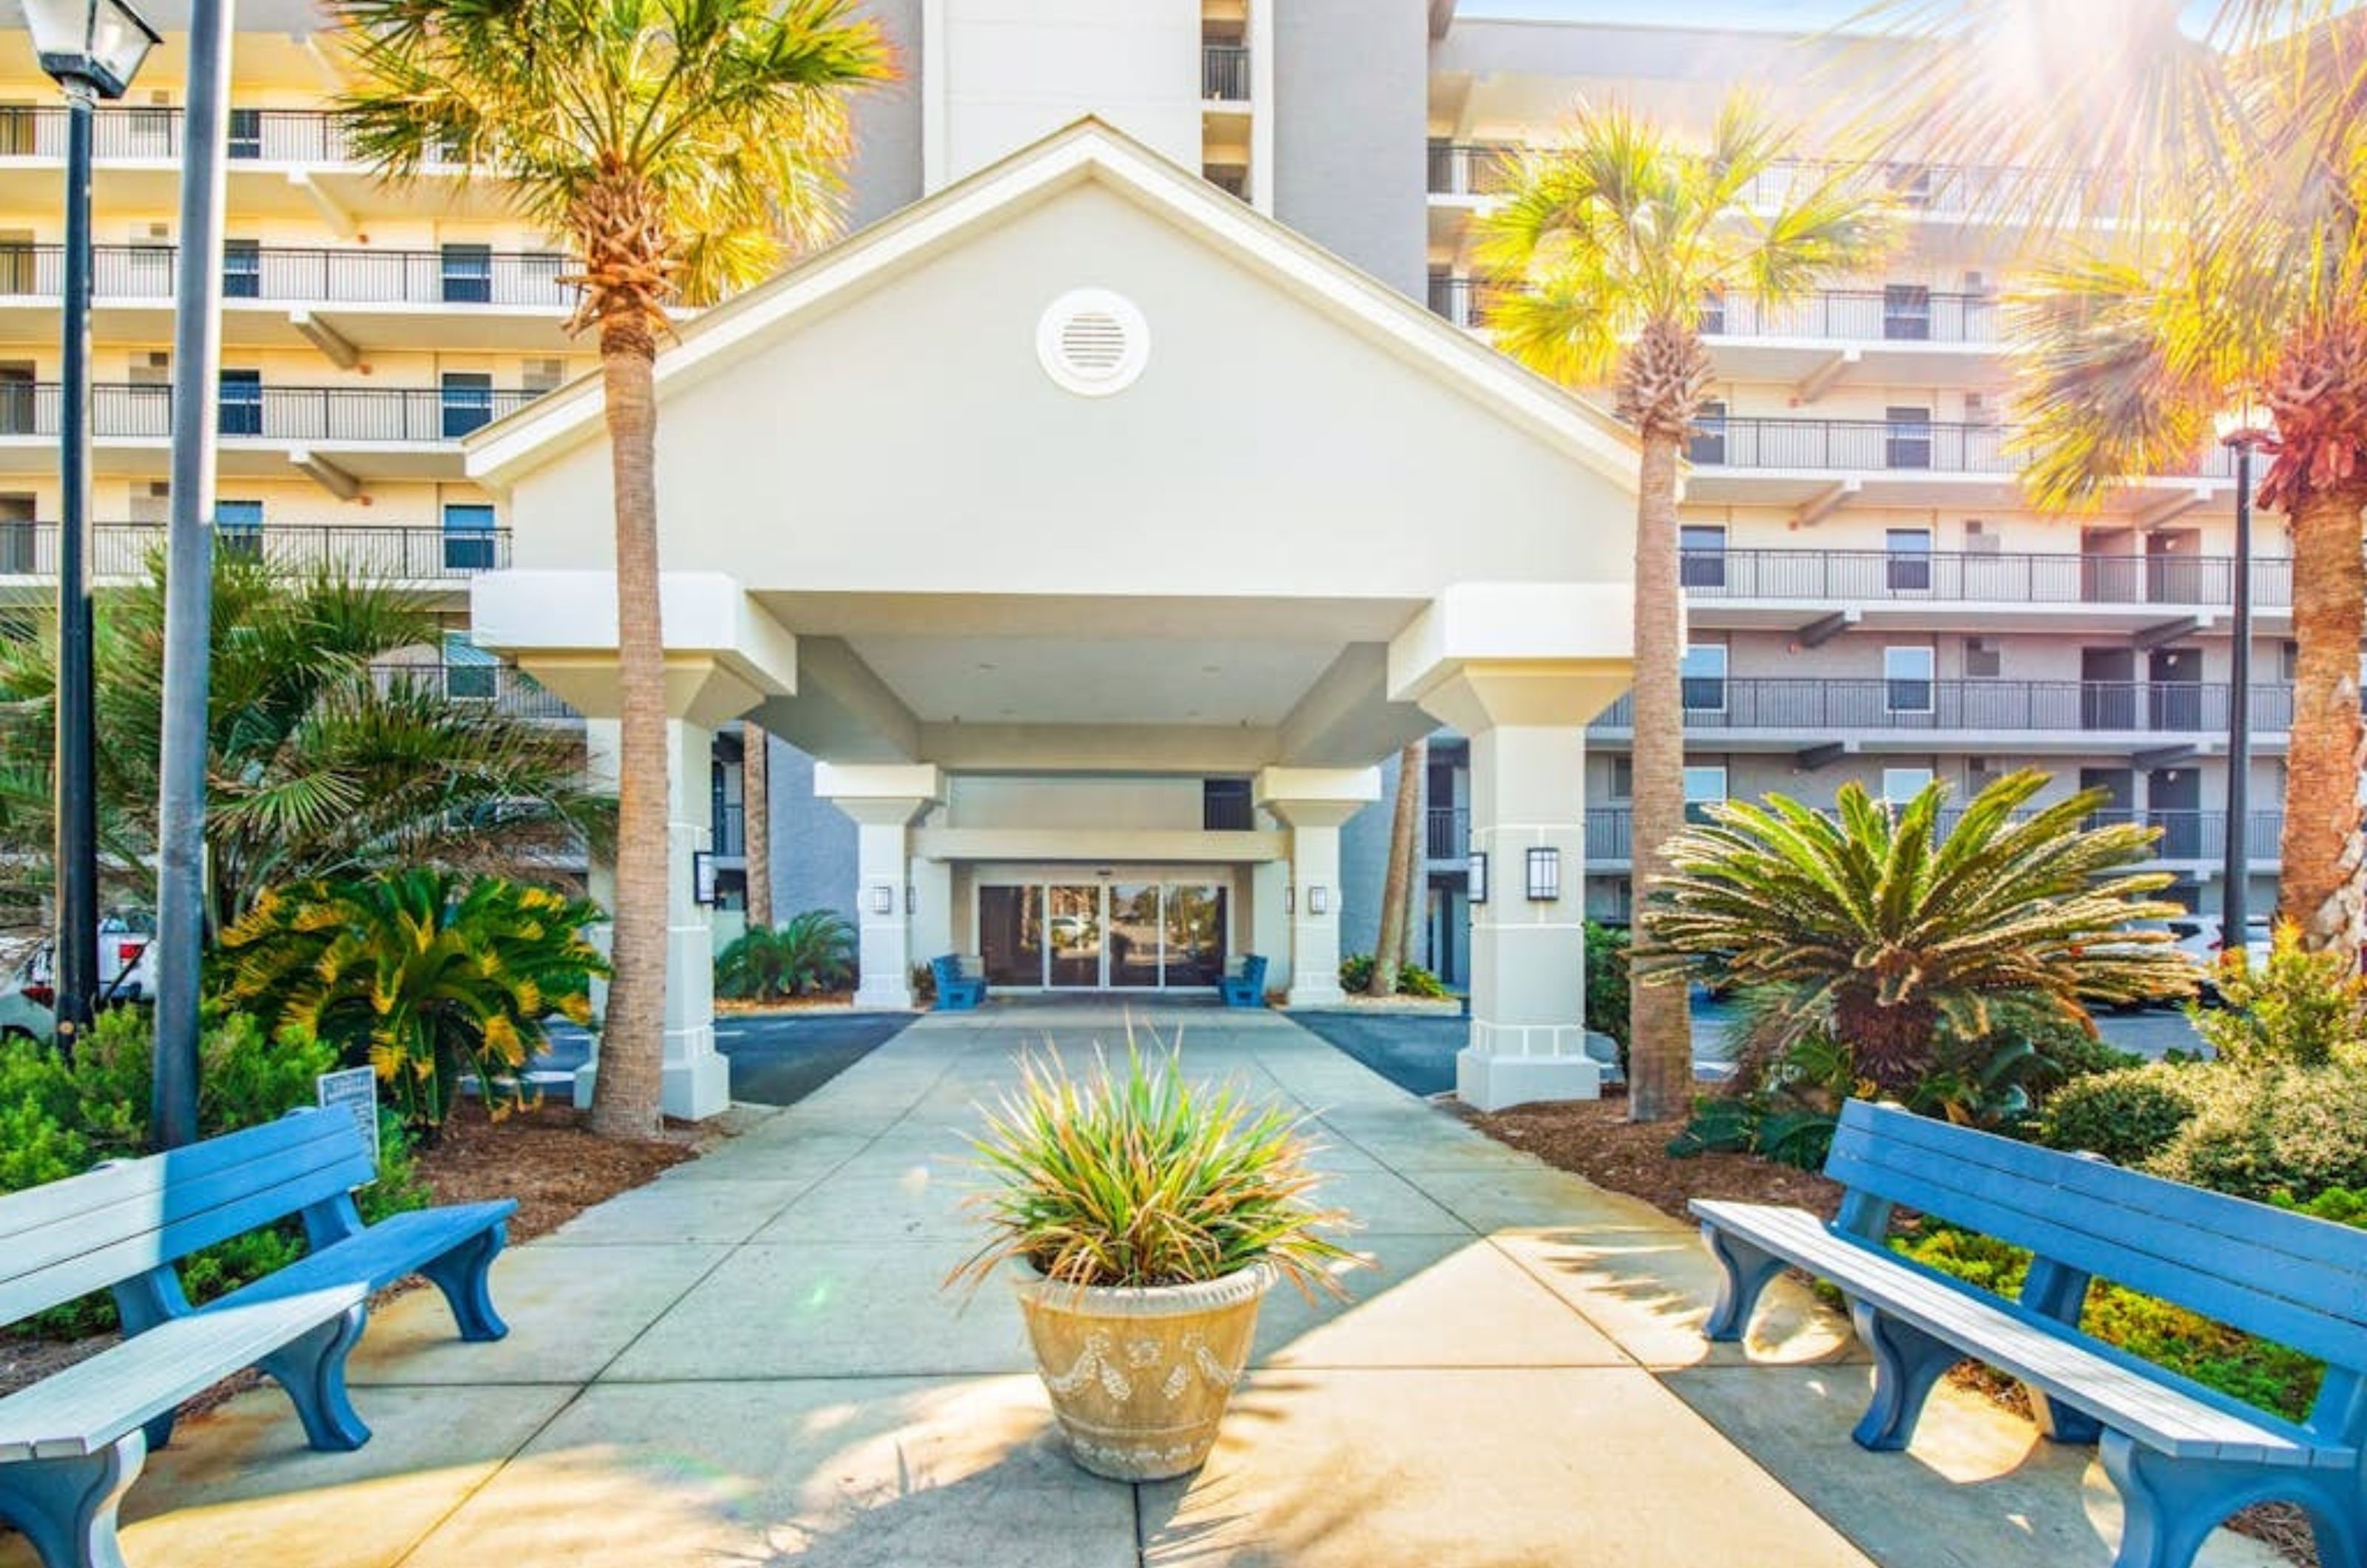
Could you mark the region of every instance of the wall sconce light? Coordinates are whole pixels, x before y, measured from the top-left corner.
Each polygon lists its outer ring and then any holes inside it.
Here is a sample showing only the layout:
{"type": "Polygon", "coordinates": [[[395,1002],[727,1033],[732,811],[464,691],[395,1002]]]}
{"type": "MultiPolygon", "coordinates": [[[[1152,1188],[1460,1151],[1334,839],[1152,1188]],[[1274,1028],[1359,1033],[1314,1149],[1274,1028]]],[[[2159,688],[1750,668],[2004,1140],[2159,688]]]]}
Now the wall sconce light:
{"type": "Polygon", "coordinates": [[[693,857],[694,902],[701,906],[713,907],[718,901],[715,857],[711,852],[695,850],[693,857]]]}
{"type": "Polygon", "coordinates": [[[1485,852],[1475,851],[1468,852],[1467,865],[1467,901],[1473,905],[1485,905],[1488,901],[1489,891],[1488,874],[1488,856],[1485,852]]]}
{"type": "Polygon", "coordinates": [[[1532,902],[1556,902],[1560,897],[1560,868],[1558,849],[1549,847],[1534,847],[1526,851],[1526,893],[1532,902]]]}
{"type": "Polygon", "coordinates": [[[1328,889],[1322,885],[1309,885],[1308,891],[1308,907],[1309,913],[1319,916],[1328,913],[1328,889]]]}
{"type": "Polygon", "coordinates": [[[1283,891],[1283,905],[1285,915],[1296,914],[1296,893],[1295,885],[1286,883],[1283,891]]]}
{"type": "Polygon", "coordinates": [[[891,885],[874,885],[872,891],[871,904],[874,914],[889,915],[894,912],[894,890],[891,885]]]}

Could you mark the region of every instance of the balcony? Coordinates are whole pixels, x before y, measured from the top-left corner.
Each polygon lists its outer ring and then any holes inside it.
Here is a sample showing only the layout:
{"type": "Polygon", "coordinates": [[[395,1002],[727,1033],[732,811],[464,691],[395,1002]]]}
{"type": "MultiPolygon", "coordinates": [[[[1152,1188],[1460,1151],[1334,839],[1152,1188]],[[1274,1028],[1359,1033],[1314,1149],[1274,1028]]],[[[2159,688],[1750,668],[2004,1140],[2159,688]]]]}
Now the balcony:
{"type": "MultiPolygon", "coordinates": [[[[2013,733],[2090,737],[2100,743],[2154,738],[2193,739],[2225,735],[2228,716],[2227,689],[2224,684],[2165,682],[1733,678],[1686,680],[1684,724],[1689,735],[1764,733],[1790,750],[1837,735],[1863,732],[1928,736],[2013,733]]],[[[2249,716],[2256,736],[2278,735],[2290,728],[2293,708],[2290,685],[2252,686],[2249,716]]],[[[1632,697],[1624,696],[1592,724],[1591,730],[1623,732],[1632,729],[1632,697]]]]}
{"type": "Polygon", "coordinates": [[[371,666],[372,680],[382,695],[406,692],[437,696],[453,704],[482,705],[516,718],[558,723],[580,722],[582,715],[517,668],[489,659],[480,661],[387,662],[371,666]]]}
{"type": "MultiPolygon", "coordinates": [[[[1689,602],[1761,601],[1830,606],[1862,604],[2215,607],[2230,604],[2236,565],[2230,558],[2055,553],[2029,554],[1743,548],[1683,552],[1680,574],[1689,602]]],[[[2251,561],[2250,594],[2257,608],[2283,609],[2292,604],[2291,560],[2261,557],[2251,561]]]]}
{"type": "Polygon", "coordinates": [[[1203,48],[1203,99],[1211,103],[1247,104],[1251,96],[1250,50],[1240,45],[1205,44],[1203,48]]]}
{"type": "Polygon", "coordinates": [[[745,804],[717,801],[714,806],[711,825],[714,854],[723,858],[745,858],[745,804]]]}
{"type": "MultiPolygon", "coordinates": [[[[564,280],[576,265],[563,254],[263,247],[228,254],[223,292],[227,301],[255,300],[293,304],[395,304],[486,309],[573,310],[579,290],[564,280]]],[[[170,244],[96,246],[92,284],[98,302],[151,301],[168,308],[173,301],[178,247],[170,244]]],[[[62,291],[62,247],[51,245],[0,244],[0,295],[54,300],[62,291]]]]}
{"type": "MultiPolygon", "coordinates": [[[[510,565],[510,536],[508,529],[447,531],[431,525],[413,527],[267,524],[257,526],[219,525],[215,544],[216,555],[253,559],[296,572],[339,567],[368,581],[414,581],[463,578],[510,565]]],[[[103,523],[93,526],[89,571],[98,581],[145,576],[151,556],[164,547],[167,533],[164,524],[103,523]]],[[[60,530],[55,523],[0,523],[0,578],[55,578],[60,530]]]]}
{"type": "MultiPolygon", "coordinates": [[[[2133,821],[2158,830],[2154,861],[2214,866],[2224,862],[2227,819],[2225,811],[2168,810],[2102,812],[2090,819],[2090,826],[2133,821]]],[[[1632,860],[1629,807],[1589,807],[1586,824],[1587,861],[1590,873],[1625,865],[1632,860]]],[[[2280,858],[2282,815],[2278,809],[2250,812],[2248,818],[2247,856],[2252,867],[2264,869],[2275,865],[2280,858]]],[[[1938,831],[1943,836],[1952,831],[1965,814],[1961,805],[1943,808],[1938,819],[1938,831]]]]}
{"type": "Polygon", "coordinates": [[[1586,859],[1590,869],[1603,865],[1627,863],[1632,859],[1631,838],[1631,808],[1625,806],[1586,808],[1584,824],[1586,859]]]}
{"type": "MultiPolygon", "coordinates": [[[[1729,294],[1703,301],[1696,326],[1715,349],[1727,344],[1768,341],[1887,345],[1906,351],[1931,344],[1994,347],[2000,342],[1996,298],[1992,295],[1936,293],[1919,289],[1824,290],[1793,300],[1767,301],[1750,294],[1729,294]]],[[[1496,301],[1521,290],[1520,284],[1438,274],[1429,279],[1429,309],[1461,327],[1485,330],[1496,301]]]]}
{"type": "MultiPolygon", "coordinates": [[[[226,155],[232,164],[341,164],[356,162],[344,118],[332,111],[233,107],[231,111],[226,155]]],[[[121,107],[99,108],[95,117],[93,145],[96,158],[102,162],[179,162],[187,141],[183,109],[164,107],[121,107]]],[[[0,158],[62,162],[64,157],[67,111],[60,106],[0,106],[0,158]]],[[[431,167],[459,167],[436,161],[431,167]]]]}
{"type": "Polygon", "coordinates": [[[1490,197],[1501,193],[1509,183],[1511,171],[1521,149],[1502,144],[1466,144],[1433,142],[1428,147],[1428,190],[1431,195],[1445,197],[1490,197]]]}
{"type": "Polygon", "coordinates": [[[1426,831],[1426,856],[1430,861],[1461,863],[1468,857],[1468,811],[1461,807],[1430,807],[1427,812],[1426,831]]]}

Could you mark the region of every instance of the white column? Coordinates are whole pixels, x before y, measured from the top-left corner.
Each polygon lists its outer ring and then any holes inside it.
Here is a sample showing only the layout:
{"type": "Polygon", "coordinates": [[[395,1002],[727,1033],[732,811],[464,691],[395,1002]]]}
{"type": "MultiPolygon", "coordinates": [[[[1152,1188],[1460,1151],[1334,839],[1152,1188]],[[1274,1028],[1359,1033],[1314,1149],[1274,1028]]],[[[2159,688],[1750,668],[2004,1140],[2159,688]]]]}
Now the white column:
{"type": "Polygon", "coordinates": [[[908,883],[914,902],[909,913],[912,963],[924,963],[936,954],[957,952],[954,939],[953,881],[950,862],[916,858],[912,861],[908,883]]]}
{"type": "MultiPolygon", "coordinates": [[[[585,720],[585,779],[588,789],[614,795],[619,782],[619,725],[616,719],[592,717],[585,720]]],[[[608,986],[606,978],[595,978],[588,988],[593,1021],[585,1063],[575,1072],[572,1086],[573,1103],[578,1110],[590,1109],[596,1075],[600,1032],[604,1029],[608,986]]],[[[616,870],[613,854],[592,853],[587,860],[586,895],[601,910],[614,910],[616,893],[616,870]]],[[[613,923],[605,919],[586,934],[604,957],[613,954],[613,923]]]]}
{"type": "Polygon", "coordinates": [[[856,907],[860,977],[854,1004],[859,1008],[908,1010],[914,1005],[909,973],[914,956],[908,886],[915,883],[909,829],[944,798],[942,774],[930,764],[850,765],[818,762],[814,786],[817,795],[830,800],[858,824],[856,907]]]}
{"type": "Polygon", "coordinates": [[[712,729],[689,720],[671,717],[667,722],[669,848],[664,1055],[662,1103],[666,1115],[696,1121],[719,1113],[730,1105],[729,1063],[716,1052],[713,1021],[713,919],[711,908],[697,901],[694,856],[712,850],[712,729]]]}
{"type": "Polygon", "coordinates": [[[1332,1006],[1343,999],[1339,982],[1341,903],[1339,828],[1380,795],[1379,769],[1318,769],[1268,768],[1255,781],[1255,801],[1291,829],[1291,851],[1285,919],[1290,931],[1290,973],[1285,1005],[1294,1007],[1332,1006]]]}
{"type": "Polygon", "coordinates": [[[1287,917],[1285,912],[1285,888],[1291,886],[1293,872],[1289,861],[1261,862],[1251,866],[1249,919],[1242,933],[1242,953],[1264,955],[1268,961],[1267,986],[1286,990],[1292,980],[1291,939],[1287,917]]]}

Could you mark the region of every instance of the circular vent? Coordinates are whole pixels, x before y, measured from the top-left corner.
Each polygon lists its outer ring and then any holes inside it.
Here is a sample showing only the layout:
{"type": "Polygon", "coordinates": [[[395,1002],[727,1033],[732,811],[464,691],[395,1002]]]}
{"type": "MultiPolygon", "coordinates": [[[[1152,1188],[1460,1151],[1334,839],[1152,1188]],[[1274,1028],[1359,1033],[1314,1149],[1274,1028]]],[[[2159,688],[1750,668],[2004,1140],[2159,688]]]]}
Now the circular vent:
{"type": "Polygon", "coordinates": [[[1129,300],[1106,289],[1084,288],[1063,295],[1048,307],[1038,325],[1037,354],[1047,374],[1063,389],[1082,396],[1106,396],[1127,389],[1139,377],[1147,361],[1150,336],[1142,312],[1129,300]]]}

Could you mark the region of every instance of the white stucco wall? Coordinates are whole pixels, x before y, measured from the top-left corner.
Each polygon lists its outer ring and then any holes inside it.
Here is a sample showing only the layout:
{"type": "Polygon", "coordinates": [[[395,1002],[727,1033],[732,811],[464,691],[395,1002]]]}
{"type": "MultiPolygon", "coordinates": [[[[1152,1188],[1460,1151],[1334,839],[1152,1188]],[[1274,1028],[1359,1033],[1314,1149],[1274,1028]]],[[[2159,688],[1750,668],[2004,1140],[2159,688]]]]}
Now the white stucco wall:
{"type": "Polygon", "coordinates": [[[1083,115],[1095,114],[1186,167],[1198,169],[1202,142],[1199,107],[1201,22],[1198,0],[923,0],[924,36],[938,46],[925,82],[931,191],[1002,159],[1083,115]]]}

